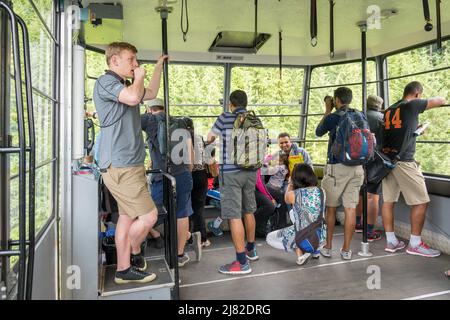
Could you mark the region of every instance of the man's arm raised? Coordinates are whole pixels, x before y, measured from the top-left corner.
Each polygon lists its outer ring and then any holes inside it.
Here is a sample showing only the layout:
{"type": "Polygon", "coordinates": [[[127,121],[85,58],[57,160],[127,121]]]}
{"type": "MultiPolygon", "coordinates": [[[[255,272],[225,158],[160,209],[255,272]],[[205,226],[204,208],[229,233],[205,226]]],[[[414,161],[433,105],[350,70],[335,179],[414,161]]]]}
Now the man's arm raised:
{"type": "Polygon", "coordinates": [[[158,60],[156,64],[155,65],[154,71],[150,82],[149,85],[146,90],[145,95],[143,99],[145,101],[154,99],[157,97],[160,85],[161,75],[163,68],[164,60],[168,59],[168,55],[162,55],[158,60]]]}
{"type": "Polygon", "coordinates": [[[426,110],[430,110],[431,109],[440,107],[446,104],[446,100],[444,98],[440,97],[434,97],[427,100],[427,105],[426,110]]]}

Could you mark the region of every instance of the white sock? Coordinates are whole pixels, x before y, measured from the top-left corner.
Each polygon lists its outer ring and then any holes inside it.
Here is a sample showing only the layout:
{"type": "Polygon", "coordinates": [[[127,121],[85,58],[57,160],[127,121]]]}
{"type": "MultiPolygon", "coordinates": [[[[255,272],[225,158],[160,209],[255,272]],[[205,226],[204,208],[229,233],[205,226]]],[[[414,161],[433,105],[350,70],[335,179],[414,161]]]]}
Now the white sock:
{"type": "Polygon", "coordinates": [[[395,232],[385,232],[387,240],[387,242],[393,244],[393,245],[397,245],[399,242],[395,235],[395,232]]]}
{"type": "Polygon", "coordinates": [[[223,220],[221,217],[217,217],[214,221],[213,223],[213,227],[215,228],[219,228],[223,220]]]}
{"type": "Polygon", "coordinates": [[[412,247],[416,247],[420,245],[421,241],[421,236],[412,235],[411,233],[410,240],[410,246],[412,247]]]}

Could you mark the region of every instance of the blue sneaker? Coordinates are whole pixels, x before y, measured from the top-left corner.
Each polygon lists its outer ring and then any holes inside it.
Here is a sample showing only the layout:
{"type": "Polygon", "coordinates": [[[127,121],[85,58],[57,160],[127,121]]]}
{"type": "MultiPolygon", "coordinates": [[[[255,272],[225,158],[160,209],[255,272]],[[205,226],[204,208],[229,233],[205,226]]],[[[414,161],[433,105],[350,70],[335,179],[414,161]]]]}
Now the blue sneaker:
{"type": "Polygon", "coordinates": [[[211,222],[208,222],[208,228],[214,235],[218,237],[223,235],[223,231],[222,231],[219,226],[219,228],[215,228],[213,224],[213,221],[209,221],[211,222]]]}
{"type": "Polygon", "coordinates": [[[247,259],[252,260],[250,261],[255,261],[259,259],[259,256],[257,254],[256,245],[253,249],[253,250],[248,251],[246,248],[246,255],[247,259]]]}
{"type": "Polygon", "coordinates": [[[224,265],[219,268],[219,272],[225,274],[235,275],[246,274],[251,273],[252,271],[248,262],[248,261],[243,265],[240,264],[239,261],[235,261],[231,263],[224,265]]]}

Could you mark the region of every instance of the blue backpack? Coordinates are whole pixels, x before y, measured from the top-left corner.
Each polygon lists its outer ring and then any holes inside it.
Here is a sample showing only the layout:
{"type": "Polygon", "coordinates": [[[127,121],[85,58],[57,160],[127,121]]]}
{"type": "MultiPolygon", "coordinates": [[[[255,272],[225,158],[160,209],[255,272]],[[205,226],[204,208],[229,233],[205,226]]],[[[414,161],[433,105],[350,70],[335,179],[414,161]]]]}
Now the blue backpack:
{"type": "Polygon", "coordinates": [[[374,134],[371,133],[367,119],[363,113],[349,108],[348,111],[340,111],[336,114],[340,115],[340,119],[336,131],[336,137],[331,147],[331,152],[334,158],[338,160],[343,165],[350,166],[364,165],[373,158],[375,146],[375,139],[374,134]]]}

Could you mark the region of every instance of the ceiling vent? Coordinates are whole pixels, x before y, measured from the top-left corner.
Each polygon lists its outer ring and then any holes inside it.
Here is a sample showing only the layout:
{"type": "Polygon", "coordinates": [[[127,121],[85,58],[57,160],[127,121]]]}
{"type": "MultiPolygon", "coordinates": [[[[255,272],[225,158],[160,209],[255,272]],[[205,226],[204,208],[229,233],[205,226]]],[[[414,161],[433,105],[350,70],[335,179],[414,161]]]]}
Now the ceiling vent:
{"type": "Polygon", "coordinates": [[[209,52],[241,53],[242,54],[256,54],[259,49],[264,45],[271,36],[270,34],[264,33],[258,33],[255,40],[255,32],[228,31],[222,31],[218,33],[209,49],[209,52]]]}

